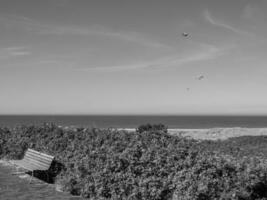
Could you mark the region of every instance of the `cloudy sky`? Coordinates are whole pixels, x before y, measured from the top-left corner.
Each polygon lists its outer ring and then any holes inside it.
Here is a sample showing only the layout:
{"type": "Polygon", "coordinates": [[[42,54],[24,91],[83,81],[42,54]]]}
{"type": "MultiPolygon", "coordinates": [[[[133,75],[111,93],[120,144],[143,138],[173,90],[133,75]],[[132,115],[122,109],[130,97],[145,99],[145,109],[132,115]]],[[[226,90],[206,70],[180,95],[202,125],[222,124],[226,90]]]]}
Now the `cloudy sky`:
{"type": "Polygon", "coordinates": [[[0,0],[0,114],[179,114],[254,114],[267,114],[267,0],[135,0],[0,0]],[[188,37],[181,36],[183,32],[189,33],[188,37]]]}

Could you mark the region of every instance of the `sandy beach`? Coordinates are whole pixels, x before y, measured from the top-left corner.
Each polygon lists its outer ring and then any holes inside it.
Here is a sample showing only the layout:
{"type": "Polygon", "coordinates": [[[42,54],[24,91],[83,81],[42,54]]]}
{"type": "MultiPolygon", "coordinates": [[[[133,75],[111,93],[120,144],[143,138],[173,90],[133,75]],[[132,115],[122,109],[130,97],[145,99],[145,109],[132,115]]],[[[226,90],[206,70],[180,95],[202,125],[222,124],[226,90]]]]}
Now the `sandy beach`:
{"type": "MultiPolygon", "coordinates": [[[[224,140],[230,138],[244,136],[259,136],[266,135],[267,137],[267,128],[246,128],[236,127],[232,127],[230,128],[221,128],[201,129],[168,129],[168,133],[172,135],[177,135],[185,137],[187,137],[199,140],[224,140]]],[[[135,129],[127,128],[125,129],[118,129],[121,130],[125,130],[131,132],[135,131],[135,129]]]]}
{"type": "Polygon", "coordinates": [[[224,140],[230,138],[244,136],[258,136],[267,135],[267,128],[245,128],[236,127],[232,128],[222,128],[202,129],[169,129],[168,132],[173,135],[180,135],[185,137],[189,137],[194,139],[203,140],[224,140]]]}

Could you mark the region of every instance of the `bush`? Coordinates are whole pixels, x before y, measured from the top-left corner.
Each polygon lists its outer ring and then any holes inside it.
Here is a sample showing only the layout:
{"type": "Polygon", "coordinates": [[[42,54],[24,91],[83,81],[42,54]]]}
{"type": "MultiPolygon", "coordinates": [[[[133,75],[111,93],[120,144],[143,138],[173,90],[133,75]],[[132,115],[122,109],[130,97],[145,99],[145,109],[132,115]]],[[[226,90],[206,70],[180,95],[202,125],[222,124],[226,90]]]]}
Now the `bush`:
{"type": "Polygon", "coordinates": [[[261,157],[265,159],[267,159],[267,136],[240,136],[242,137],[230,138],[226,140],[219,141],[221,140],[215,141],[203,141],[197,144],[194,148],[198,149],[199,151],[210,152],[217,151],[215,152],[231,155],[235,157],[261,157]]]}
{"type": "Polygon", "coordinates": [[[160,123],[161,124],[156,124],[152,125],[148,123],[149,124],[146,124],[138,126],[139,127],[135,130],[139,133],[154,131],[161,131],[165,133],[169,132],[168,131],[168,129],[167,131],[168,127],[160,123]]]}
{"type": "Polygon", "coordinates": [[[257,159],[249,159],[247,158],[237,159],[230,156],[209,153],[202,155],[198,155],[193,162],[188,160],[188,162],[192,163],[189,168],[184,168],[176,174],[176,190],[173,198],[177,200],[190,199],[248,199],[246,200],[255,199],[267,199],[267,178],[267,162],[257,159]]]}
{"type": "MultiPolygon", "coordinates": [[[[263,157],[256,156],[244,157],[248,153],[243,147],[249,146],[248,139],[235,139],[235,143],[213,142],[200,142],[167,134],[165,126],[143,125],[134,133],[109,129],[107,130],[76,128],[62,128],[52,124],[45,124],[41,126],[22,126],[11,129],[5,128],[0,128],[0,157],[19,158],[28,147],[33,148],[39,151],[55,156],[56,160],[50,170],[50,174],[54,174],[56,183],[62,185],[64,190],[74,195],[80,195],[87,198],[96,199],[163,200],[240,199],[267,199],[266,193],[267,183],[267,163],[263,157]],[[224,148],[223,144],[231,145],[224,148]],[[232,147],[231,151],[226,149],[232,147]]],[[[254,138],[252,144],[260,147],[264,147],[264,141],[260,142],[254,138]]]]}

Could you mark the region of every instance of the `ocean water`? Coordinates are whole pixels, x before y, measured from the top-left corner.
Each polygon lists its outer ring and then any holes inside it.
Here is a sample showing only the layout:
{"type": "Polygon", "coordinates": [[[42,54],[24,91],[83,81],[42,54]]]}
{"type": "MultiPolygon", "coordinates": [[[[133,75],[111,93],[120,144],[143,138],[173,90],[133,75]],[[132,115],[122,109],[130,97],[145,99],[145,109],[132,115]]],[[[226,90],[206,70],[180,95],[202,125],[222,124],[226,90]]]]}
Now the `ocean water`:
{"type": "Polygon", "coordinates": [[[20,125],[35,125],[42,124],[48,122],[52,122],[58,125],[65,126],[79,126],[86,127],[109,128],[137,128],[139,125],[149,123],[153,124],[158,123],[162,123],[168,126],[168,128],[195,129],[201,129],[223,127],[231,127],[254,128],[263,128],[267,127],[267,116],[99,116],[85,115],[81,116],[67,115],[62,116],[58,115],[43,116],[43,115],[12,116],[8,116],[0,115],[0,126],[6,126],[10,127],[20,125]]]}

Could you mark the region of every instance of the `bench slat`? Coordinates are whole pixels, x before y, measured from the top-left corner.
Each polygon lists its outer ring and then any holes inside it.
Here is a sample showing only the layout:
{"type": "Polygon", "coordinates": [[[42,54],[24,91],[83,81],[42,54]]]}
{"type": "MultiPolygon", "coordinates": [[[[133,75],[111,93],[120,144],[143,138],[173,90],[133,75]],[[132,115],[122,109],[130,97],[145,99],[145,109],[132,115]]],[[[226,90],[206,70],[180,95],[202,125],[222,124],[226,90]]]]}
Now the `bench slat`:
{"type": "Polygon", "coordinates": [[[49,169],[54,158],[54,156],[52,156],[36,151],[32,149],[28,149],[25,153],[24,158],[21,160],[19,160],[13,161],[14,164],[19,166],[23,168],[31,171],[38,170],[47,170],[49,169]]]}
{"type": "Polygon", "coordinates": [[[28,151],[25,155],[26,157],[29,156],[35,157],[45,160],[50,161],[54,159],[54,157],[52,158],[42,157],[41,155],[33,154],[29,152],[28,151]]]}
{"type": "Polygon", "coordinates": [[[37,165],[34,163],[30,163],[29,161],[25,160],[20,160],[16,162],[15,163],[15,164],[29,170],[48,170],[50,166],[46,167],[38,165],[37,165]]]}
{"type": "Polygon", "coordinates": [[[26,158],[22,159],[37,166],[39,166],[45,168],[49,168],[51,164],[51,162],[46,164],[47,163],[42,163],[33,159],[26,158]]]}
{"type": "Polygon", "coordinates": [[[53,159],[48,160],[38,157],[31,155],[27,154],[29,155],[25,155],[24,158],[24,159],[27,158],[32,159],[45,163],[51,163],[53,159]]]}
{"type": "Polygon", "coordinates": [[[34,163],[35,165],[39,165],[45,167],[49,166],[52,164],[50,163],[43,163],[35,160],[33,159],[25,158],[22,160],[24,160],[30,163],[34,163]]]}
{"type": "Polygon", "coordinates": [[[54,157],[55,156],[48,155],[44,153],[39,152],[32,149],[28,149],[29,154],[31,151],[31,153],[41,155],[41,156],[53,159],[54,157]]]}
{"type": "Polygon", "coordinates": [[[31,152],[27,152],[26,151],[25,156],[30,155],[32,155],[43,159],[50,160],[54,159],[53,155],[52,158],[50,155],[49,157],[38,154],[31,152]]]}

